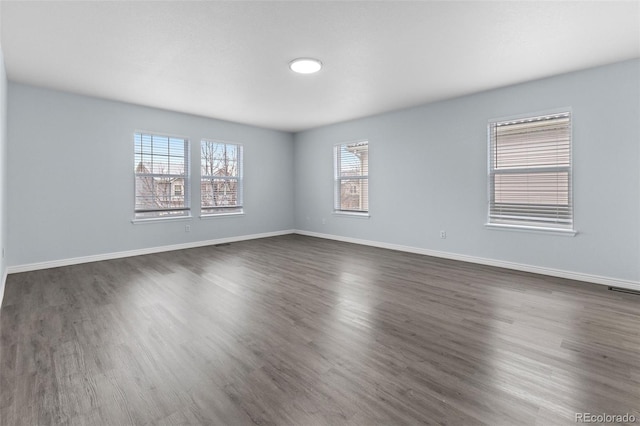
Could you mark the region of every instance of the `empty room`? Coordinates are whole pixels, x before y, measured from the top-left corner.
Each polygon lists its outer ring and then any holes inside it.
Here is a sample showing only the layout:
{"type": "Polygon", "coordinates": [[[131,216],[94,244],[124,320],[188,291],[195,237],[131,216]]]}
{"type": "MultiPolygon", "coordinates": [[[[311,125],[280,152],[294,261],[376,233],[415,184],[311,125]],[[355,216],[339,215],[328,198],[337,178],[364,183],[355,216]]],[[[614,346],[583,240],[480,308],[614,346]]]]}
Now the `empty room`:
{"type": "Polygon", "coordinates": [[[509,425],[632,424],[640,422],[640,2],[630,1],[60,1],[0,1],[0,425],[509,425]]]}

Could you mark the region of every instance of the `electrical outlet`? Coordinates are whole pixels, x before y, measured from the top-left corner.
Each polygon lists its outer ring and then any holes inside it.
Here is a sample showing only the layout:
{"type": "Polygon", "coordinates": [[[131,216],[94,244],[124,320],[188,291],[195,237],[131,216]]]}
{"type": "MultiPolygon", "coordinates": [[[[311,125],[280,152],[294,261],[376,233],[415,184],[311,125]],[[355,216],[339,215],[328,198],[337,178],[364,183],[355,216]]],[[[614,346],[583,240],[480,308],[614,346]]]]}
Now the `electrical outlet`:
{"type": "Polygon", "coordinates": [[[190,232],[191,230],[191,226],[189,225],[185,225],[185,232],[190,232]]]}
{"type": "Polygon", "coordinates": [[[322,218],[322,224],[325,225],[326,223],[326,218],[322,218]]]}
{"type": "Polygon", "coordinates": [[[446,239],[446,231],[442,230],[440,232],[440,238],[442,239],[446,239]]]}

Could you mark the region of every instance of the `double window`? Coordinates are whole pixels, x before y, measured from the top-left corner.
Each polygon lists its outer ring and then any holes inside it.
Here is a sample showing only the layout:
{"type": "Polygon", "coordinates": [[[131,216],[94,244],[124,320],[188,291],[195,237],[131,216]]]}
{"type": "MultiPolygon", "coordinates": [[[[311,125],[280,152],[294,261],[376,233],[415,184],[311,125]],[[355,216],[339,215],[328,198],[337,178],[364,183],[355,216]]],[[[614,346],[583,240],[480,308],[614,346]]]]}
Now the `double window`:
{"type": "Polygon", "coordinates": [[[243,146],[238,144],[202,140],[201,145],[201,214],[206,215],[237,213],[243,212],[243,172],[242,168],[243,162],[243,146]]]}
{"type": "Polygon", "coordinates": [[[190,216],[189,191],[189,141],[184,138],[143,133],[135,133],[134,138],[135,208],[135,219],[142,219],[190,216]]]}
{"type": "MultiPolygon", "coordinates": [[[[184,138],[139,132],[134,134],[135,219],[144,219],[186,217],[190,216],[189,141],[184,138]]],[[[201,214],[208,215],[243,213],[243,147],[239,144],[202,140],[201,147],[201,214]]]]}
{"type": "Polygon", "coordinates": [[[369,169],[369,153],[367,140],[358,142],[346,143],[339,144],[334,146],[334,209],[336,212],[355,213],[368,213],[369,209],[368,173],[369,169]]]}
{"type": "Polygon", "coordinates": [[[489,130],[489,224],[533,228],[547,228],[572,231],[573,225],[571,135],[571,116],[569,112],[513,120],[490,122],[489,130]]]}

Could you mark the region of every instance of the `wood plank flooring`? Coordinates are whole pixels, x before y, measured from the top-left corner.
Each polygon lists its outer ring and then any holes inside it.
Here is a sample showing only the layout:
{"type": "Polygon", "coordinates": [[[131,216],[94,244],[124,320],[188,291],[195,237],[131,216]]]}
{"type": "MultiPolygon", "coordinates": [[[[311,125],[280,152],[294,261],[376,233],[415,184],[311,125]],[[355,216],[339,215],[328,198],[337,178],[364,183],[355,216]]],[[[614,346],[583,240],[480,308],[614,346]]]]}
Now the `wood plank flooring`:
{"type": "Polygon", "coordinates": [[[640,296],[613,293],[601,286],[295,235],[285,236],[9,275],[0,320],[0,425],[392,425],[441,424],[534,425],[575,424],[575,413],[633,414],[640,421],[640,296]]]}

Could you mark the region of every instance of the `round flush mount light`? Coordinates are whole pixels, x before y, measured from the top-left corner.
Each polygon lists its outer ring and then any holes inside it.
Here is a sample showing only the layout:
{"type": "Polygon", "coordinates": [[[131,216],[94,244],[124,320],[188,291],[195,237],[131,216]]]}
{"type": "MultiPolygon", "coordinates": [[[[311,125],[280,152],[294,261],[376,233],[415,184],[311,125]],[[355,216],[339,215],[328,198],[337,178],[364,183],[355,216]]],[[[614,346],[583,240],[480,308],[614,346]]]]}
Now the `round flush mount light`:
{"type": "Polygon", "coordinates": [[[297,73],[305,74],[309,74],[317,72],[322,68],[322,64],[319,60],[311,58],[297,58],[290,62],[289,66],[291,70],[297,73]]]}

